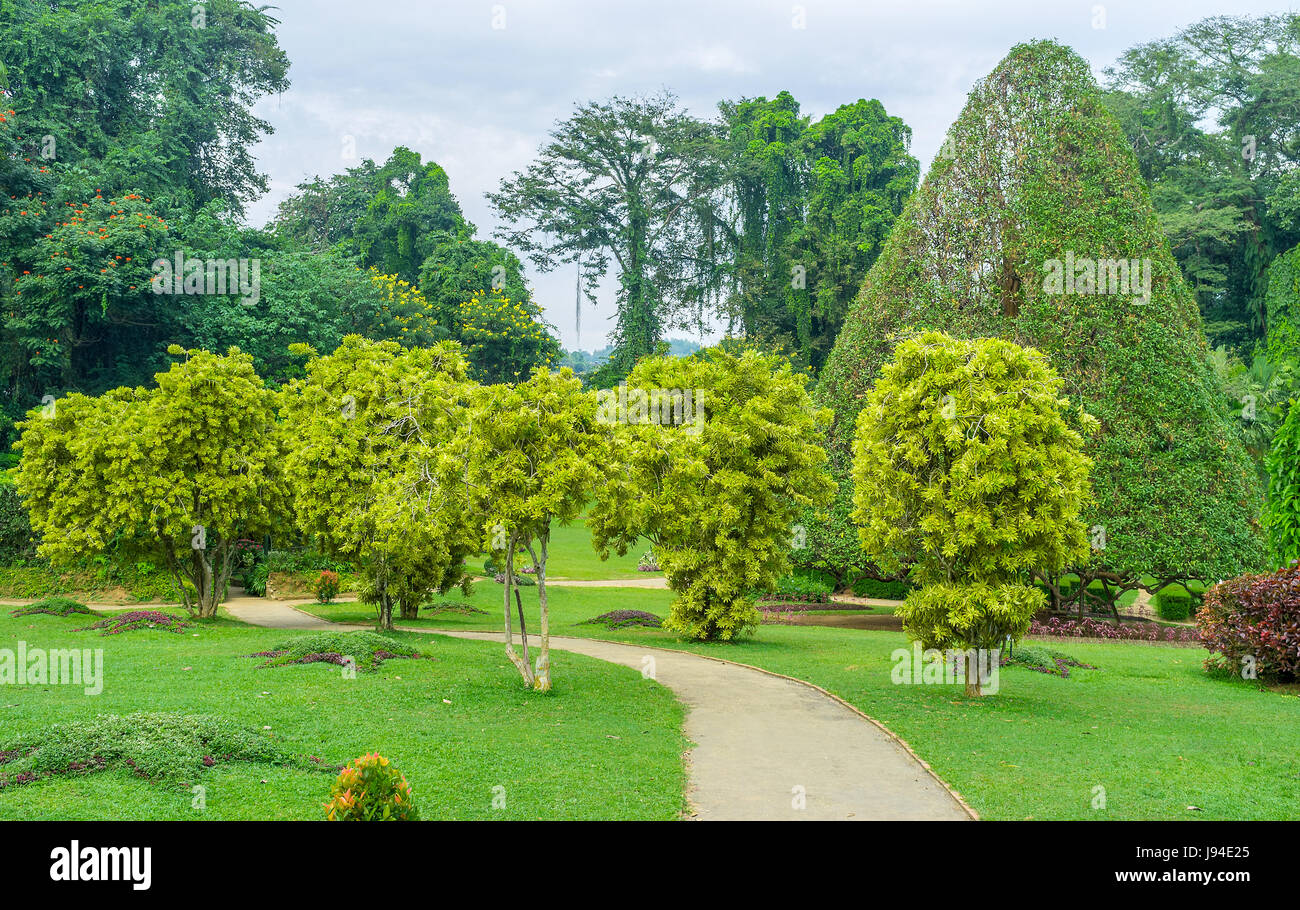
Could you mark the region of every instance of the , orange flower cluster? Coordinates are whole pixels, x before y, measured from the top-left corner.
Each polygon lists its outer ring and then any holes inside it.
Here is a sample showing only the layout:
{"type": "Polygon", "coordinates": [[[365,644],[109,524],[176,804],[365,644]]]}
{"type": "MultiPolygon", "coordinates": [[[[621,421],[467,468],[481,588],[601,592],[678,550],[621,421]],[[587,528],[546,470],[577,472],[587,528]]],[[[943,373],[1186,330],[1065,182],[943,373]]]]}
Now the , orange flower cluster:
{"type": "MultiPolygon", "coordinates": [[[[134,211],[131,203],[142,198],[138,193],[123,194],[120,198],[107,198],[97,189],[91,202],[64,202],[65,220],[57,221],[49,233],[41,234],[39,243],[48,253],[41,253],[42,258],[66,263],[58,273],[65,283],[47,289],[62,294],[84,290],[94,295],[126,293],[121,283],[114,275],[122,265],[138,259],[148,260],[168,229],[164,219],[147,211],[134,211]],[[126,246],[134,255],[125,255],[122,251],[126,246]],[[87,283],[84,276],[95,277],[94,281],[87,283]]],[[[41,274],[32,275],[30,268],[16,278],[15,283],[43,282],[46,276],[41,274]]],[[[30,209],[18,211],[23,215],[40,215],[30,209]]],[[[137,283],[129,286],[129,291],[138,291],[138,278],[137,283]]],[[[35,205],[45,207],[44,200],[33,200],[35,205]]]]}

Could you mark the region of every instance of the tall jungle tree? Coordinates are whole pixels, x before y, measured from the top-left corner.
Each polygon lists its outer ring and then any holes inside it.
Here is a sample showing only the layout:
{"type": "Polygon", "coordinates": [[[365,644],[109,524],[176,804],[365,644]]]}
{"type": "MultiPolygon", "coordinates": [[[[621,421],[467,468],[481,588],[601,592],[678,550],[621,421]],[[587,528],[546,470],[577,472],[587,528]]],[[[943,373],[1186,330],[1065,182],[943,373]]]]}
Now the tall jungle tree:
{"type": "Polygon", "coordinates": [[[1245,354],[1265,333],[1265,272],[1275,254],[1300,242],[1300,225],[1293,217],[1298,204],[1296,166],[1300,161],[1300,14],[1253,17],[1217,16],[1198,21],[1169,38],[1136,45],[1107,70],[1109,91],[1106,98],[1132,144],[1143,176],[1150,184],[1153,204],[1176,258],[1198,298],[1213,341],[1236,347],[1245,354]]]}
{"type": "Polygon", "coordinates": [[[499,191],[487,195],[505,223],[497,235],[513,248],[525,252],[542,272],[578,261],[589,297],[613,259],[617,264],[619,284],[614,369],[626,375],[638,358],[651,353],[667,326],[702,321],[702,308],[716,297],[721,285],[723,244],[718,225],[724,174],[716,128],[683,112],[674,96],[667,92],[649,97],[620,97],[579,105],[569,119],[557,125],[531,165],[501,182],[499,191]]]}
{"type": "Polygon", "coordinates": [[[728,144],[728,162],[736,231],[736,257],[730,308],[751,340],[790,351],[804,365],[818,370],[831,349],[848,307],[919,177],[919,163],[907,152],[912,132],[899,118],[889,116],[878,101],[858,100],[813,123],[799,115],[799,103],[786,91],[771,99],[757,98],[719,105],[728,144]]]}
{"type": "Polygon", "coordinates": [[[198,206],[221,199],[241,212],[243,203],[266,191],[268,182],[256,169],[251,147],[273,127],[251,111],[258,98],[287,89],[288,60],[273,35],[277,19],[246,0],[161,0],[144,4],[128,0],[70,0],[58,3],[7,0],[0,18],[0,70],[6,74],[7,105],[24,117],[26,136],[52,141],[38,145],[49,160],[85,168],[95,176],[94,186],[111,195],[146,187],[153,198],[171,205],[198,206]]]}

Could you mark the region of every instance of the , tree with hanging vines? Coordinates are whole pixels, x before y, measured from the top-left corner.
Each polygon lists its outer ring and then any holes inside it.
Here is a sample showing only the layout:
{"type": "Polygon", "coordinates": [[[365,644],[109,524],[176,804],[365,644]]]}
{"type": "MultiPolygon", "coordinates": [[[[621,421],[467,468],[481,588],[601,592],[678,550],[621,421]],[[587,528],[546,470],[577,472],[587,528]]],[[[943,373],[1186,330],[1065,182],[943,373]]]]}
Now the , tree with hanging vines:
{"type": "Polygon", "coordinates": [[[1274,438],[1267,462],[1269,477],[1268,495],[1265,511],[1265,518],[1274,562],[1285,567],[1300,558],[1300,400],[1292,403],[1286,418],[1274,438]]]}
{"type": "Polygon", "coordinates": [[[569,119],[557,125],[528,168],[502,181],[499,191],[487,195],[506,225],[496,233],[513,248],[527,254],[541,271],[551,271],[562,263],[579,262],[589,298],[613,261],[617,264],[619,287],[613,370],[623,377],[641,356],[652,353],[666,326],[700,318],[700,309],[721,290],[723,240],[717,216],[725,176],[715,128],[684,113],[673,94],[665,93],[649,97],[619,97],[578,106],[569,119]]]}
{"type": "MultiPolygon", "coordinates": [[[[1154,592],[1174,579],[1230,577],[1265,560],[1259,516],[1260,481],[1213,376],[1197,303],[1168,249],[1128,142],[1101,100],[1086,61],[1053,41],[1017,45],[992,73],[977,83],[920,190],[912,196],[863,287],[819,381],[817,398],[835,410],[830,444],[844,453],[872,385],[900,341],[928,328],[961,338],[1000,337],[1040,350],[1061,376],[1067,396],[1100,421],[1100,431],[1090,441],[1095,502],[1086,513],[1093,553],[1073,567],[1084,575],[1078,597],[1081,611],[1089,582],[1100,578],[1114,600],[1121,591],[1143,586],[1154,592]]],[[[1040,575],[1061,606],[1057,575],[1040,575]]]]}
{"type": "Polygon", "coordinates": [[[813,370],[821,368],[862,280],[881,249],[892,224],[919,180],[919,163],[908,152],[912,132],[900,118],[889,116],[879,101],[859,99],[814,122],[800,114],[800,104],[786,91],[769,100],[761,97],[719,104],[726,139],[729,189],[733,201],[736,237],[732,287],[726,309],[743,327],[747,339],[789,351],[799,364],[813,370]]]}
{"type": "Polygon", "coordinates": [[[156,377],[156,388],[121,388],[94,398],[75,393],[32,411],[20,426],[18,489],[27,506],[33,529],[43,538],[38,551],[55,562],[70,561],[116,546],[120,552],[137,553],[160,561],[173,573],[187,609],[203,618],[213,617],[225,596],[239,540],[259,537],[282,522],[287,510],[279,464],[283,454],[275,433],[274,395],[254,372],[251,357],[232,348],[227,356],[172,347],[169,353],[185,358],[156,377]]]}
{"type": "Polygon", "coordinates": [[[403,619],[416,618],[419,607],[431,594],[469,585],[463,562],[477,550],[476,525],[465,477],[469,439],[468,407],[471,390],[463,357],[456,343],[441,342],[430,347],[406,349],[392,341],[376,342],[348,335],[336,352],[320,358],[302,345],[295,350],[309,356],[305,379],[292,381],[282,392],[280,428],[285,440],[284,472],[299,530],[315,539],[326,552],[354,561],[362,570],[361,598],[375,606],[380,627],[392,629],[395,605],[403,619]]]}
{"type": "MultiPolygon", "coordinates": [[[[1089,500],[1089,459],[1082,453],[1083,437],[1067,420],[1070,404],[1059,395],[1062,383],[1041,354],[1000,339],[958,340],[938,332],[928,332],[897,345],[892,361],[884,365],[857,419],[853,464],[854,514],[864,549],[887,572],[908,564],[920,588],[909,593],[898,613],[908,634],[925,648],[994,650],[1024,634],[1045,596],[1026,582],[1032,573],[1053,573],[1088,555],[1089,543],[1081,513],[1089,500]]],[[[967,694],[981,695],[977,663],[965,661],[967,694]]],[[[1091,429],[1096,421],[1081,413],[1076,422],[1091,429]]]]}

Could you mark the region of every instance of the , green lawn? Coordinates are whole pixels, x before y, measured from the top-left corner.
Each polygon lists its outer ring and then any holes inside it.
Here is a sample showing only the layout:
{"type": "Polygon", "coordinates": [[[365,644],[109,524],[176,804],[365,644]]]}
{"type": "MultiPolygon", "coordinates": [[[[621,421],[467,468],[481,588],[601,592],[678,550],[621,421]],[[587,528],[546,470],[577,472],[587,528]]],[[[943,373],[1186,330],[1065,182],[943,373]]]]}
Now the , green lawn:
{"type": "MultiPolygon", "coordinates": [[[[632,670],[576,655],[555,655],[555,691],[547,696],[526,692],[496,645],[423,635],[395,636],[435,656],[436,660],[390,660],[373,672],[346,679],[338,667],[324,663],[268,669],[240,656],[269,649],[293,633],[253,628],[222,619],[179,634],[149,630],[108,637],[70,630],[87,623],[87,617],[13,617],[0,610],[0,648],[16,650],[19,639],[34,647],[104,648],[105,688],[99,696],[87,696],[81,687],[0,685],[0,742],[54,723],[93,718],[95,714],[164,711],[217,715],[259,731],[264,727],[289,750],[339,765],[374,749],[389,757],[411,782],[422,819],[672,819],[683,808],[682,709],[668,691],[632,670]],[[493,808],[494,787],[504,787],[505,808],[493,808]]],[[[57,777],[0,790],[0,819],[320,819],[334,774],[239,763],[205,769],[196,781],[206,788],[206,810],[195,810],[189,789],[163,789],[122,771],[57,777]]]]}
{"type": "MultiPolygon", "coordinates": [[[[608,561],[601,561],[594,549],[583,519],[579,519],[567,526],[556,525],[552,527],[547,566],[548,578],[581,580],[662,577],[662,573],[639,572],[636,567],[641,557],[650,547],[650,542],[642,540],[630,548],[626,555],[620,557],[612,550],[608,561]]],[[[481,559],[474,568],[481,571],[481,559]]]]}
{"type": "MultiPolygon", "coordinates": [[[[1203,669],[1204,650],[1112,642],[1053,642],[1048,645],[1100,669],[1074,670],[1064,679],[1018,667],[1003,668],[998,693],[979,700],[966,699],[960,686],[892,684],[890,652],[910,645],[898,632],[762,625],[753,640],[730,644],[690,643],[653,629],[610,630],[580,622],[612,609],[640,609],[664,616],[673,596],[667,590],[550,588],[554,634],[629,640],[727,658],[812,682],[846,699],[899,734],[986,819],[1221,819],[1300,818],[1300,698],[1208,676],[1203,669]]],[[[408,623],[413,627],[500,630],[502,585],[480,582],[469,601],[489,611],[486,615],[441,617],[408,623]]],[[[333,620],[370,621],[370,613],[352,603],[306,608],[333,620]]],[[[525,588],[524,597],[530,630],[537,631],[536,588],[525,588]]],[[[459,593],[445,599],[461,603],[459,593]]]]}

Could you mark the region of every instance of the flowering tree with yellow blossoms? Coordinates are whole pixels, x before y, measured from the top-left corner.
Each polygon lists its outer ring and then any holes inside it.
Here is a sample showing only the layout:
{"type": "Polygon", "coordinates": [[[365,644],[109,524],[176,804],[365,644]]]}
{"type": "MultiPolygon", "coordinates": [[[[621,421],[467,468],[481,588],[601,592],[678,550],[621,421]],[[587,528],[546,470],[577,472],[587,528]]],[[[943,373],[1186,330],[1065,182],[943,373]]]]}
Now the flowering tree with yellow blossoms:
{"type": "Polygon", "coordinates": [[[395,275],[384,274],[372,267],[367,272],[370,280],[372,293],[363,299],[353,302],[350,331],[375,340],[394,340],[407,348],[426,347],[448,338],[450,334],[448,327],[440,326],[433,314],[432,304],[425,298],[420,289],[395,275]]]}
{"type": "Polygon", "coordinates": [[[559,344],[540,317],[540,310],[530,301],[514,300],[497,291],[491,291],[476,295],[459,307],[458,338],[464,346],[475,379],[485,384],[512,383],[527,379],[535,367],[548,367],[559,354],[559,344]]]}

